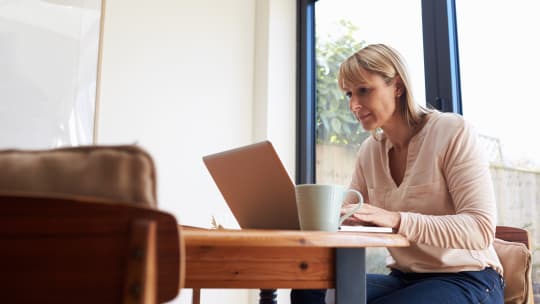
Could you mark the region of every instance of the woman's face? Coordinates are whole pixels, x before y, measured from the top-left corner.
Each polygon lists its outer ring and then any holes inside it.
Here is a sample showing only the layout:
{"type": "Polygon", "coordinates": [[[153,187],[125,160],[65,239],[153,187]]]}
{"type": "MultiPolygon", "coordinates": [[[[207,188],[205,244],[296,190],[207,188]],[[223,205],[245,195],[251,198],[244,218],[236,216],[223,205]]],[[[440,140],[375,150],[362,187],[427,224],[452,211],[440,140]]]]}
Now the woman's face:
{"type": "Polygon", "coordinates": [[[396,94],[398,94],[396,87],[396,81],[394,80],[389,84],[385,83],[384,79],[380,75],[363,70],[364,81],[359,83],[351,84],[351,87],[345,87],[345,93],[349,100],[349,106],[351,111],[366,131],[371,131],[379,127],[383,127],[393,118],[396,111],[396,94]]]}

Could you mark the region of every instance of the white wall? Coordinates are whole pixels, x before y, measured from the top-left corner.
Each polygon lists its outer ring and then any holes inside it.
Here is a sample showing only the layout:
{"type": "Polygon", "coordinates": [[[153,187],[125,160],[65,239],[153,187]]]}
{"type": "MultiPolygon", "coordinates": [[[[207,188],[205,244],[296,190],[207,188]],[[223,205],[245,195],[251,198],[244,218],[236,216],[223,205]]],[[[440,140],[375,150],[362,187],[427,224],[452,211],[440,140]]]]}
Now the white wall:
{"type": "MultiPolygon", "coordinates": [[[[212,214],[226,226],[236,225],[224,201],[201,161],[203,155],[265,139],[272,140],[290,174],[294,173],[295,79],[295,40],[296,14],[295,1],[285,0],[158,0],[152,1],[130,0],[109,0],[106,7],[97,142],[101,144],[137,143],[154,155],[158,174],[158,197],[160,208],[172,212],[183,224],[209,226],[212,214]]],[[[255,294],[234,290],[202,290],[202,303],[246,303],[255,294]]],[[[189,303],[190,292],[186,289],[176,302],[189,303]]],[[[286,303],[287,291],[281,293],[280,303],[286,303]]]]}

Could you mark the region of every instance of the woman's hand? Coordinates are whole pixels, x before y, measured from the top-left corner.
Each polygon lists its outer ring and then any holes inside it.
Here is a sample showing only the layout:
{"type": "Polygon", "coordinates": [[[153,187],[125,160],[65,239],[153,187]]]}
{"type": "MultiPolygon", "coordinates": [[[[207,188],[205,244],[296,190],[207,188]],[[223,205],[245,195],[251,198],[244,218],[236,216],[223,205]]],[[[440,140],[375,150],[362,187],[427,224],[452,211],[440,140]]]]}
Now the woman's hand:
{"type": "MultiPolygon", "coordinates": [[[[382,208],[376,207],[366,203],[358,210],[351,216],[344,221],[343,224],[348,225],[373,225],[387,227],[391,227],[396,230],[399,229],[400,221],[401,220],[400,213],[386,210],[382,208]]],[[[352,204],[343,206],[341,211],[341,215],[342,215],[353,209],[356,205],[352,204]]]]}

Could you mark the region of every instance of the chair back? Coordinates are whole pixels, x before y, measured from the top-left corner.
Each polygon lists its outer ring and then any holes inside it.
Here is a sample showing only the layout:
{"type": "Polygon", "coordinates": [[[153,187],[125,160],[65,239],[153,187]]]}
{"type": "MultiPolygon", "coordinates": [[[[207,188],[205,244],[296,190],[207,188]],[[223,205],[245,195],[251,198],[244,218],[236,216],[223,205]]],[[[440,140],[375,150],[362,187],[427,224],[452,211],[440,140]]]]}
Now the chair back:
{"type": "Polygon", "coordinates": [[[527,230],[513,227],[501,226],[496,226],[496,238],[494,244],[495,250],[502,264],[504,272],[504,277],[506,285],[504,290],[505,294],[505,298],[504,302],[507,304],[525,304],[534,303],[531,273],[531,261],[532,257],[531,250],[531,243],[529,234],[527,230]]]}
{"type": "Polygon", "coordinates": [[[67,147],[44,150],[0,150],[0,194],[23,196],[30,195],[42,197],[73,198],[87,198],[108,199],[119,202],[152,206],[157,207],[156,172],[152,157],[143,149],[134,145],[124,145],[122,146],[89,146],[67,147]]]}
{"type": "Polygon", "coordinates": [[[9,303],[152,303],[169,301],[176,297],[183,282],[183,244],[176,220],[172,215],[149,207],[132,204],[95,200],[7,196],[0,196],[1,211],[0,216],[0,285],[2,289],[2,302],[9,303]]]}

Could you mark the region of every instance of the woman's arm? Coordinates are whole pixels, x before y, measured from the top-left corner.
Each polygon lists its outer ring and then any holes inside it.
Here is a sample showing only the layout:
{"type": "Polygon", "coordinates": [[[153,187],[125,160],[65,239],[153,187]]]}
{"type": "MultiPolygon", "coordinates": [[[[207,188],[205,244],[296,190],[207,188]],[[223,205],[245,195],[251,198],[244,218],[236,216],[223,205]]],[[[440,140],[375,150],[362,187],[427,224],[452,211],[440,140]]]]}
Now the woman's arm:
{"type": "Polygon", "coordinates": [[[479,249],[485,249],[493,242],[496,223],[496,205],[492,181],[490,176],[488,163],[478,142],[477,135],[469,124],[465,122],[450,141],[440,159],[441,167],[455,210],[455,215],[427,215],[409,212],[401,212],[401,224],[398,232],[412,241],[432,246],[444,248],[479,249]]]}

